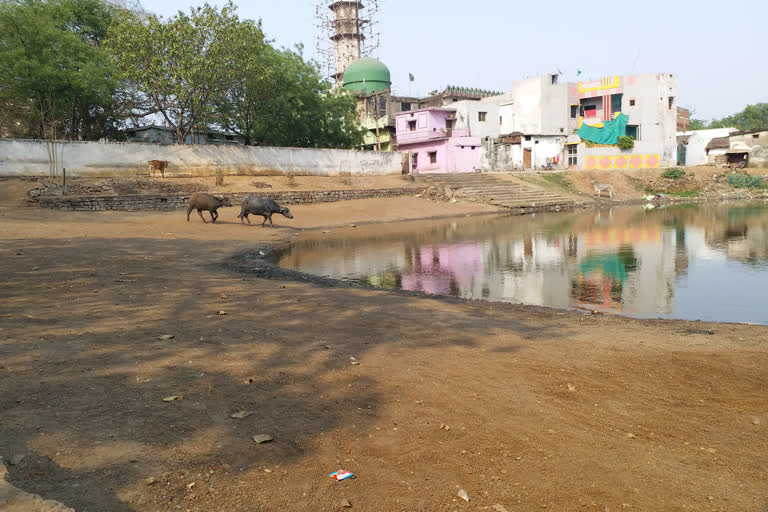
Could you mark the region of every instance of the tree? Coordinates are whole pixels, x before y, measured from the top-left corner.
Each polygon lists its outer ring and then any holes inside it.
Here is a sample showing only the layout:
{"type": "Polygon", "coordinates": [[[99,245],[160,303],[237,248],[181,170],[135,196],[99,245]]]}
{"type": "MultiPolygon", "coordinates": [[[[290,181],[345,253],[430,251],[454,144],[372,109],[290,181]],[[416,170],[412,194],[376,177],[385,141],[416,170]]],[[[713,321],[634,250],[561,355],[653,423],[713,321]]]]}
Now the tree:
{"type": "Polygon", "coordinates": [[[748,106],[741,112],[731,116],[735,126],[743,130],[768,129],[768,103],[760,103],[748,106]]]}
{"type": "Polygon", "coordinates": [[[250,50],[252,24],[240,21],[235,13],[237,7],[230,1],[220,10],[205,3],[202,7],[191,8],[189,14],[179,11],[176,16],[164,21],[152,15],[145,16],[131,15],[125,16],[110,28],[109,45],[118,68],[132,84],[135,91],[147,97],[149,110],[133,113],[140,116],[157,111],[175,132],[178,143],[184,143],[195,127],[215,122],[217,117],[214,107],[216,100],[230,89],[239,65],[250,50]]]}
{"type": "MultiPolygon", "coordinates": [[[[104,127],[114,121],[108,115],[117,80],[114,71],[109,65],[106,51],[100,44],[112,19],[112,8],[100,0],[7,0],[0,3],[0,101],[12,105],[34,122],[36,134],[47,141],[51,167],[51,178],[56,177],[58,166],[57,140],[61,137],[80,138],[83,128],[87,126],[89,133],[98,134],[104,131],[104,127]]],[[[23,117],[13,122],[16,126],[23,122],[23,117]]]]}
{"type": "Polygon", "coordinates": [[[754,105],[749,105],[741,112],[719,119],[713,119],[708,128],[720,128],[735,127],[741,130],[747,130],[768,129],[768,103],[759,103],[754,105]]]}
{"type": "Polygon", "coordinates": [[[702,120],[696,119],[691,119],[689,125],[688,130],[691,131],[700,130],[708,129],[707,122],[702,120]]]}
{"type": "Polygon", "coordinates": [[[222,114],[221,125],[246,137],[247,143],[278,146],[352,148],[362,143],[365,131],[357,122],[356,97],[345,90],[332,90],[331,84],[323,79],[316,65],[303,59],[301,45],[294,50],[276,49],[267,43],[263,43],[259,52],[253,52],[241,68],[242,73],[235,82],[235,86],[222,99],[220,110],[222,114]]]}

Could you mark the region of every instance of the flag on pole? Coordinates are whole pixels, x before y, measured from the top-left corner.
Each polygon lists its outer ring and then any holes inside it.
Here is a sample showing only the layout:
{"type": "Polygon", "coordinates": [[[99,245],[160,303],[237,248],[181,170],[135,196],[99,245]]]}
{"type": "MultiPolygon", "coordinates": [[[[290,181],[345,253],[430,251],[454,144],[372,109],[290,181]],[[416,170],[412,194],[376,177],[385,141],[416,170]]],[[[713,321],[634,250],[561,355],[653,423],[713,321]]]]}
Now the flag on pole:
{"type": "Polygon", "coordinates": [[[577,70],[577,76],[580,76],[582,73],[582,71],[578,69],[577,70]]]}
{"type": "Polygon", "coordinates": [[[409,73],[409,81],[414,82],[415,80],[415,78],[413,74],[409,73]]]}

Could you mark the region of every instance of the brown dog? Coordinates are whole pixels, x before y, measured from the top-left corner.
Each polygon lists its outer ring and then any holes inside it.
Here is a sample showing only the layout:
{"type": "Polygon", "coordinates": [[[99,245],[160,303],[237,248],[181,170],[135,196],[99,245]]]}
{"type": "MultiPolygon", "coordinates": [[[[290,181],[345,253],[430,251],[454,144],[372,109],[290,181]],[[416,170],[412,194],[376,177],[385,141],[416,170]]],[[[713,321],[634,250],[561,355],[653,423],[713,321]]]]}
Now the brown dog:
{"type": "Polygon", "coordinates": [[[149,161],[150,177],[151,177],[154,171],[160,171],[162,179],[164,177],[164,171],[170,163],[169,161],[154,160],[149,161]]]}

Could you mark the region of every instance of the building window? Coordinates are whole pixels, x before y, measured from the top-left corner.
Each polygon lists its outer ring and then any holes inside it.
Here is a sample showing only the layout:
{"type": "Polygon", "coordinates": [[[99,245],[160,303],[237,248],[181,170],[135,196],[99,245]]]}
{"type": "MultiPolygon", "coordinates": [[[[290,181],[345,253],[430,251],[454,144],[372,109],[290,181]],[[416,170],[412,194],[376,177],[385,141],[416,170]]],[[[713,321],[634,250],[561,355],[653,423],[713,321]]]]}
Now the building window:
{"type": "Polygon", "coordinates": [[[556,74],[552,74],[551,77],[551,84],[553,84],[553,85],[558,83],[558,75],[556,74]]]}
{"type": "Polygon", "coordinates": [[[672,96],[668,97],[668,109],[671,110],[672,110],[674,103],[674,98],[675,97],[672,96]]]}
{"type": "Polygon", "coordinates": [[[622,100],[623,94],[614,94],[612,95],[611,96],[611,111],[615,113],[617,112],[621,112],[622,108],[622,100]]]}
{"type": "Polygon", "coordinates": [[[531,141],[531,137],[532,136],[529,135],[525,136],[525,141],[531,141]]]}
{"type": "Polygon", "coordinates": [[[633,98],[629,100],[629,105],[631,106],[635,106],[636,102],[634,98],[633,98]]]}
{"type": "Polygon", "coordinates": [[[760,138],[759,137],[759,134],[755,133],[757,134],[753,134],[753,138],[756,139],[760,138]]]}
{"type": "Polygon", "coordinates": [[[593,118],[597,117],[597,109],[596,105],[591,105],[589,106],[585,106],[584,109],[584,117],[589,118],[593,118]]]}
{"type": "Polygon", "coordinates": [[[471,149],[474,150],[476,149],[476,146],[471,146],[471,149]]]}
{"type": "Polygon", "coordinates": [[[579,105],[571,105],[570,108],[570,115],[571,119],[575,119],[578,117],[580,108],[579,109],[579,105]]]}
{"type": "Polygon", "coordinates": [[[638,141],[640,140],[640,129],[639,125],[627,125],[626,128],[626,135],[631,137],[638,141]]]}
{"type": "Polygon", "coordinates": [[[408,131],[415,131],[416,129],[416,121],[414,120],[412,121],[408,121],[408,131]]]}
{"type": "Polygon", "coordinates": [[[409,102],[402,102],[401,105],[401,111],[407,111],[411,110],[411,103],[409,102]]]}
{"type": "Polygon", "coordinates": [[[568,150],[568,166],[573,167],[577,166],[577,144],[572,144],[567,146],[568,150]]]}
{"type": "Polygon", "coordinates": [[[433,164],[437,163],[437,152],[428,152],[430,163],[433,164]]]}
{"type": "Polygon", "coordinates": [[[486,120],[487,112],[478,112],[478,121],[481,122],[485,122],[486,120]]]}
{"type": "Polygon", "coordinates": [[[417,168],[418,162],[418,153],[413,153],[412,156],[412,168],[415,169],[417,168]]]}

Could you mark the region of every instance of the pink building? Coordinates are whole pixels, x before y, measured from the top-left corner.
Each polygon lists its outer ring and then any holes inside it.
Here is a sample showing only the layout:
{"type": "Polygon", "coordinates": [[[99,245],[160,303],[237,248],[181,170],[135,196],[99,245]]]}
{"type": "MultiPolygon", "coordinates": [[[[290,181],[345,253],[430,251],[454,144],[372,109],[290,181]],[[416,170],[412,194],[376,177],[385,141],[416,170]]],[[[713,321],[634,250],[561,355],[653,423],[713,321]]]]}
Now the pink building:
{"type": "Polygon", "coordinates": [[[481,137],[470,137],[467,129],[454,129],[456,109],[446,108],[429,108],[419,110],[404,112],[396,116],[396,134],[398,151],[411,153],[413,171],[417,173],[431,172],[438,173],[473,172],[479,163],[481,137]]]}

